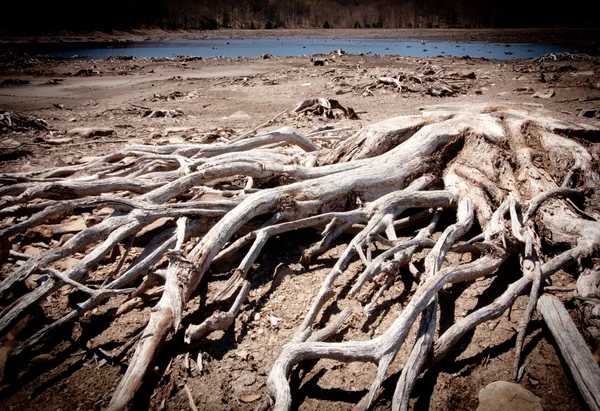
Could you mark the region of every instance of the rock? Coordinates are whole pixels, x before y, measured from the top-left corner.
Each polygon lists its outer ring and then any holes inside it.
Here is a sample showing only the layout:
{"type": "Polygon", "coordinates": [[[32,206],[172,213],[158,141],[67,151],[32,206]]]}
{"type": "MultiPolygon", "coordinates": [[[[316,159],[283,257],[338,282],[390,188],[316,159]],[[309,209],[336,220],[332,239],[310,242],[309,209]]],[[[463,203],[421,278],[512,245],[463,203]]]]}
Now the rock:
{"type": "Polygon", "coordinates": [[[476,74],[472,71],[468,70],[464,70],[459,73],[460,77],[468,79],[476,79],[476,74]]]}
{"type": "Polygon", "coordinates": [[[476,95],[481,95],[483,94],[483,90],[479,89],[477,89],[474,91],[476,95]]]}
{"type": "Polygon", "coordinates": [[[44,251],[43,249],[36,247],[31,246],[27,245],[29,246],[24,246],[22,251],[23,253],[24,254],[30,256],[34,256],[39,254],[44,251]]]}
{"type": "Polygon", "coordinates": [[[47,276],[45,276],[40,275],[36,274],[32,274],[25,280],[25,284],[28,289],[32,290],[38,287],[40,282],[47,276]]]}
{"type": "Polygon", "coordinates": [[[78,216],[76,219],[69,221],[65,223],[59,224],[52,226],[52,235],[61,235],[69,233],[76,233],[88,229],[84,219],[78,216]]]}
{"type": "Polygon", "coordinates": [[[143,228],[136,236],[136,238],[140,238],[144,237],[148,234],[153,232],[156,230],[161,230],[174,225],[173,218],[164,217],[156,220],[152,223],[143,228]]]}
{"type": "Polygon", "coordinates": [[[249,394],[256,390],[251,387],[256,381],[256,375],[251,372],[243,372],[231,385],[234,393],[238,396],[245,394],[249,394]]]}
{"type": "Polygon", "coordinates": [[[169,136],[167,140],[169,144],[182,144],[186,143],[186,140],[183,138],[179,136],[169,136]]]}
{"type": "Polygon", "coordinates": [[[70,269],[79,263],[81,260],[76,258],[70,257],[66,259],[57,263],[56,266],[60,271],[66,271],[70,269]]]}
{"type": "Polygon", "coordinates": [[[259,394],[244,394],[239,397],[239,400],[245,403],[250,403],[255,401],[261,398],[261,395],[259,394]]]}
{"type": "Polygon", "coordinates": [[[102,217],[106,217],[111,215],[114,213],[114,209],[109,207],[104,207],[99,209],[98,209],[93,213],[96,214],[98,216],[102,217]]]}
{"type": "Polygon", "coordinates": [[[278,323],[281,319],[273,315],[269,314],[267,315],[267,319],[270,325],[273,326],[277,326],[278,323]]]}
{"type": "Polygon", "coordinates": [[[504,381],[495,381],[486,386],[485,388],[481,389],[478,396],[479,400],[479,405],[476,411],[543,411],[540,400],[540,398],[518,384],[504,381]]]}
{"type": "Polygon", "coordinates": [[[70,137],[64,137],[60,138],[46,138],[44,141],[48,144],[53,145],[57,145],[70,144],[74,142],[74,139],[70,137]]]}
{"type": "Polygon", "coordinates": [[[48,225],[39,225],[41,226],[34,227],[27,231],[26,237],[33,241],[44,240],[50,240],[52,237],[52,226],[48,225]]]}
{"type": "Polygon", "coordinates": [[[249,354],[249,352],[245,350],[237,350],[235,354],[242,359],[245,360],[248,358],[249,354]]]}
{"type": "Polygon", "coordinates": [[[555,90],[553,89],[549,89],[546,91],[540,91],[535,93],[532,97],[535,98],[540,98],[547,99],[555,96],[555,90]]]}
{"type": "Polygon", "coordinates": [[[95,137],[102,136],[109,136],[115,133],[114,129],[105,127],[80,127],[69,130],[66,135],[79,136],[85,138],[95,137]]]}
{"type": "Polygon", "coordinates": [[[227,117],[230,119],[246,120],[251,118],[250,115],[249,115],[243,111],[238,111],[227,117]]]}
{"type": "Polygon", "coordinates": [[[583,110],[579,112],[578,117],[595,118],[596,118],[600,119],[600,110],[590,109],[586,110],[583,110]]]}

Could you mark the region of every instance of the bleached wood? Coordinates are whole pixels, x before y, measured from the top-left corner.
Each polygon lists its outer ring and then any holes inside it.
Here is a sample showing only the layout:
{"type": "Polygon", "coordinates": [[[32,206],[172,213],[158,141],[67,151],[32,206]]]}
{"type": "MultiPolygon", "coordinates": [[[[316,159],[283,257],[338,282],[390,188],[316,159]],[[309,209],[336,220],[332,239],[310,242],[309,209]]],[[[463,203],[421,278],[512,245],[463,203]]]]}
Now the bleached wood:
{"type": "Polygon", "coordinates": [[[553,336],[579,390],[590,410],[600,410],[600,369],[594,357],[562,303],[553,295],[543,295],[538,299],[537,308],[553,336]]]}

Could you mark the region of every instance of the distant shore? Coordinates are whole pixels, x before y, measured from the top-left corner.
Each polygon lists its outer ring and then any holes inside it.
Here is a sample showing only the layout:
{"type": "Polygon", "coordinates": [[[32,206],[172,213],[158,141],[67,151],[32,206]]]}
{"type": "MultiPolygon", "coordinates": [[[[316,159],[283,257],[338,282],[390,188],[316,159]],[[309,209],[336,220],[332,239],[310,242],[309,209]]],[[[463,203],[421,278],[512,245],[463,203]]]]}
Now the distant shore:
{"type": "Polygon", "coordinates": [[[18,35],[0,35],[0,44],[42,42],[48,43],[63,42],[106,42],[139,41],[178,39],[217,39],[240,38],[395,38],[431,40],[462,41],[480,41],[506,43],[537,43],[600,48],[600,28],[582,29],[557,28],[549,29],[389,29],[311,29],[279,29],[267,30],[263,29],[253,30],[230,29],[208,30],[169,30],[151,29],[124,31],[115,30],[108,32],[54,32],[36,36],[18,35]]]}

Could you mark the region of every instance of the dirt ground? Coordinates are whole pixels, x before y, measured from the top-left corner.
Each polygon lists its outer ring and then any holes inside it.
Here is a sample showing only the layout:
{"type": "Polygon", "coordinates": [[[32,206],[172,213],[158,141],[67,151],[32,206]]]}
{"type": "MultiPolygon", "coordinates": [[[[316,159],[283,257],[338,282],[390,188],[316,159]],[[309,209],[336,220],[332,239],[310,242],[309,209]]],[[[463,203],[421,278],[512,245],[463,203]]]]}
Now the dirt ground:
{"type": "MultiPolygon", "coordinates": [[[[247,132],[307,98],[330,97],[355,110],[360,120],[337,119],[283,114],[271,128],[290,125],[304,132],[330,127],[348,127],[348,134],[364,125],[397,116],[416,113],[419,107],[436,104],[486,102],[496,104],[511,102],[538,104],[574,117],[584,110],[600,110],[600,66],[597,60],[536,62],[532,60],[500,61],[446,57],[419,59],[398,56],[372,57],[333,54],[315,57],[236,59],[114,59],[80,62],[53,61],[39,57],[6,55],[0,62],[0,108],[46,121],[49,131],[0,129],[0,173],[77,163],[83,158],[109,153],[131,143],[159,144],[201,141],[212,135],[229,136],[247,132]],[[416,84],[413,90],[399,92],[391,86],[371,86],[382,76],[429,72],[445,76],[455,85],[453,96],[435,97],[416,84]],[[112,135],[88,138],[66,133],[76,127],[109,127],[112,135]],[[181,110],[175,117],[152,118],[144,114],[155,109],[181,110]]],[[[168,340],[136,404],[135,409],[189,409],[186,385],[200,410],[254,410],[268,407],[266,378],[283,345],[290,340],[327,273],[344,246],[344,239],[309,267],[298,263],[300,252],[318,238],[316,233],[305,232],[272,239],[263,255],[277,258],[260,258],[251,278],[253,289],[234,326],[227,332],[214,334],[192,349],[182,344],[181,333],[168,340]],[[201,357],[202,371],[196,365],[201,357]]],[[[117,296],[89,314],[49,350],[33,353],[29,362],[8,373],[0,388],[0,408],[7,410],[84,410],[105,408],[126,367],[129,352],[114,362],[105,354],[118,350],[142,329],[156,300],[150,300],[121,315],[115,315],[122,301],[117,296]]],[[[410,405],[417,410],[475,410],[479,390],[494,380],[511,380],[516,331],[527,300],[521,297],[510,312],[465,336],[446,360],[420,376],[410,405]]],[[[366,394],[377,369],[372,364],[321,362],[304,363],[292,373],[291,385],[298,410],[349,410],[366,394]]],[[[526,372],[521,384],[541,398],[545,410],[570,410],[586,408],[562,362],[550,335],[536,316],[525,344],[526,372]]],[[[440,298],[440,326],[442,332],[451,322],[492,301],[497,296],[486,290],[491,282],[498,294],[519,275],[517,266],[496,276],[448,288],[440,298]]],[[[337,339],[367,339],[386,329],[414,291],[415,284],[396,284],[386,292],[373,316],[354,315],[337,339]]],[[[82,296],[65,288],[63,293],[46,299],[40,308],[43,320],[25,319],[1,341],[0,360],[4,361],[8,351],[42,326],[73,308],[82,296]]],[[[226,279],[216,273],[205,282],[185,314],[184,323],[198,322],[210,307],[200,295],[213,294],[226,279]]],[[[393,373],[372,409],[389,410],[396,380],[409,352],[405,345],[389,371],[393,373]]],[[[552,285],[569,286],[575,282],[572,274],[562,271],[552,276],[552,285]]],[[[571,292],[557,294],[569,309],[575,308],[571,292]]],[[[115,261],[104,264],[94,276],[100,277],[112,268],[115,261]]],[[[361,265],[356,260],[344,275],[352,275],[361,265]]],[[[589,142],[591,149],[598,161],[598,143],[589,142]]],[[[25,239],[14,251],[23,251],[29,240],[25,239]]],[[[578,321],[576,309],[571,314],[578,321]]]]}

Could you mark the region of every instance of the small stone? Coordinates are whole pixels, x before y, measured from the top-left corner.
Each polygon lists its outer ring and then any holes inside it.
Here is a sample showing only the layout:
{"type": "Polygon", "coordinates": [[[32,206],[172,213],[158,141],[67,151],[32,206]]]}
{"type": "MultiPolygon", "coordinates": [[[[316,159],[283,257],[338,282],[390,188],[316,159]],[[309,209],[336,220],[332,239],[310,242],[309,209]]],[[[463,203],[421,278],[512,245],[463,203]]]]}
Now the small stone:
{"type": "Polygon", "coordinates": [[[39,225],[41,226],[34,227],[27,232],[32,236],[32,237],[36,239],[49,240],[52,238],[52,226],[46,225],[39,225]]]}
{"type": "Polygon", "coordinates": [[[476,411],[543,411],[540,400],[540,398],[518,384],[504,381],[495,381],[480,390],[478,397],[479,399],[479,405],[476,411]]]}
{"type": "Polygon", "coordinates": [[[255,313],[253,318],[255,322],[256,321],[259,321],[261,317],[260,313],[255,313]]]}
{"type": "Polygon", "coordinates": [[[277,324],[281,319],[273,315],[269,314],[267,315],[267,319],[270,325],[272,326],[276,326],[277,324]]]}
{"type": "Polygon", "coordinates": [[[472,71],[468,70],[464,70],[459,73],[460,75],[460,77],[468,79],[476,79],[476,74],[472,71]]]}
{"type": "Polygon", "coordinates": [[[40,254],[43,250],[43,249],[37,247],[29,246],[25,246],[22,251],[24,255],[33,256],[40,254]]]}
{"type": "Polygon", "coordinates": [[[158,219],[152,223],[151,223],[142,229],[135,237],[140,238],[153,231],[165,228],[168,226],[173,225],[173,218],[165,217],[158,219]]]}
{"type": "Polygon", "coordinates": [[[250,403],[255,401],[261,398],[261,395],[259,394],[244,394],[239,397],[240,401],[244,402],[245,403],[250,403]]]}
{"type": "Polygon", "coordinates": [[[40,282],[40,279],[46,276],[44,276],[36,274],[32,274],[25,280],[25,284],[28,289],[32,290],[38,287],[40,282]]]}
{"type": "Polygon", "coordinates": [[[230,119],[249,119],[251,118],[250,115],[249,115],[243,111],[238,111],[227,117],[230,119]]]}
{"type": "Polygon", "coordinates": [[[235,354],[242,359],[245,360],[247,359],[249,355],[248,351],[242,350],[237,350],[235,354]]]}
{"type": "Polygon", "coordinates": [[[105,127],[79,127],[69,130],[67,133],[67,135],[79,136],[85,138],[95,137],[102,136],[109,136],[114,134],[114,129],[105,127]]]}
{"type": "Polygon", "coordinates": [[[70,257],[66,259],[57,263],[56,265],[58,269],[62,271],[66,271],[70,269],[79,263],[81,260],[76,258],[70,257]]]}
{"type": "Polygon", "coordinates": [[[555,90],[553,89],[549,89],[546,91],[540,91],[535,93],[532,97],[534,98],[538,98],[547,99],[555,96],[555,90]]]}
{"type": "Polygon", "coordinates": [[[96,215],[102,217],[106,217],[111,215],[114,213],[114,209],[109,207],[104,207],[94,212],[96,215]]]}
{"type": "Polygon", "coordinates": [[[52,231],[53,235],[60,235],[70,233],[76,233],[88,229],[84,219],[79,217],[74,220],[64,223],[52,226],[52,231]]]}
{"type": "Polygon", "coordinates": [[[167,140],[169,144],[182,144],[186,143],[186,140],[179,136],[170,136],[167,140]]]}
{"type": "Polygon", "coordinates": [[[46,138],[45,141],[48,144],[53,145],[57,145],[70,144],[74,142],[74,139],[70,137],[64,137],[60,138],[46,138]]]}

